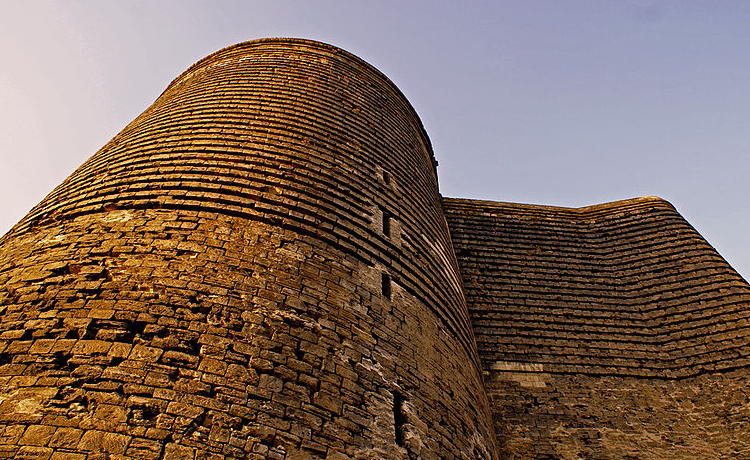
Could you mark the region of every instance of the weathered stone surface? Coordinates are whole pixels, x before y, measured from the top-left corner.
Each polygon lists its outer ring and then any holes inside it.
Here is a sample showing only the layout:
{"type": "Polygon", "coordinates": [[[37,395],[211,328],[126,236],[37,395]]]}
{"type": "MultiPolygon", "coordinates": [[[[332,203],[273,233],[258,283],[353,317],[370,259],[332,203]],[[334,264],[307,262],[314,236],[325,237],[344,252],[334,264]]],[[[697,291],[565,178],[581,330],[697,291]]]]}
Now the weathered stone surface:
{"type": "Polygon", "coordinates": [[[79,443],[83,433],[83,431],[75,428],[63,427],[59,427],[53,434],[49,442],[49,446],[55,448],[59,448],[74,449],[79,443]]]}
{"type": "Polygon", "coordinates": [[[24,445],[35,446],[46,446],[55,431],[55,426],[35,425],[30,425],[25,431],[19,442],[24,445]]]}

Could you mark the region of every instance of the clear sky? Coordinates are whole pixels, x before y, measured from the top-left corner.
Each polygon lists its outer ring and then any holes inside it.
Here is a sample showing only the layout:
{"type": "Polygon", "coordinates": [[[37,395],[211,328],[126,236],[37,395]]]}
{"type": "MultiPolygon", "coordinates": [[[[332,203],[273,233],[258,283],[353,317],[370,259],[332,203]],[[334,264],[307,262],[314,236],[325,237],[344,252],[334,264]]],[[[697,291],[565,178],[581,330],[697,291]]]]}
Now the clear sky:
{"type": "Polygon", "coordinates": [[[87,158],[154,101],[170,81],[195,61],[222,47],[245,40],[273,36],[303,37],[331,43],[354,53],[380,69],[399,86],[417,110],[434,144],[442,193],[447,196],[577,207],[638,196],[657,195],[670,201],[744,277],[750,276],[750,180],[750,1],[645,0],[385,1],[378,0],[160,1],[24,1],[0,0],[0,234],[6,231],[87,158]]]}

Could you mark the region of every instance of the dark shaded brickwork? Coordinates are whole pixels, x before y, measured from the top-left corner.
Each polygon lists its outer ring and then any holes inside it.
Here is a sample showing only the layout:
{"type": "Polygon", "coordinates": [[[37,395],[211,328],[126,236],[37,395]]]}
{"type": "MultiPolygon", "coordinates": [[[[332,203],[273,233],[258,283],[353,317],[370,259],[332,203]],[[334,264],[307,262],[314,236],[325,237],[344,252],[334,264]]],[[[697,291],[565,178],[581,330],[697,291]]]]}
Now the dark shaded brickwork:
{"type": "Polygon", "coordinates": [[[724,373],[712,373],[684,379],[666,379],[543,373],[495,373],[488,378],[488,388],[496,413],[498,438],[501,444],[501,458],[560,459],[617,459],[638,460],[685,459],[694,460],[717,459],[750,459],[750,401],[748,397],[748,371],[743,369],[724,373]]]}
{"type": "Polygon", "coordinates": [[[362,60],[329,45],[295,39],[269,39],[235,45],[201,60],[174,81],[156,102],[61,184],[0,241],[0,457],[23,460],[420,459],[486,460],[504,458],[570,459],[749,458],[750,415],[748,392],[750,288],[668,203],[652,197],[575,209],[440,198],[431,145],[412,106],[389,80],[362,60]]]}

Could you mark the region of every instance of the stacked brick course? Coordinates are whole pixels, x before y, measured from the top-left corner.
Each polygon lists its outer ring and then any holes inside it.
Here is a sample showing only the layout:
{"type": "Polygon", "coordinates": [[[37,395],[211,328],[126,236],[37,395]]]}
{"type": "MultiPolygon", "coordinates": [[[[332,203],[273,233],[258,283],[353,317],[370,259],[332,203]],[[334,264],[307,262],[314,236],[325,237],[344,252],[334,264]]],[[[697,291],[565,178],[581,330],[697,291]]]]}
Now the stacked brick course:
{"type": "Polygon", "coordinates": [[[170,84],[156,102],[68,178],[0,240],[0,457],[29,460],[414,459],[750,458],[750,404],[747,381],[750,362],[750,287],[663,199],[645,198],[576,209],[440,198],[431,146],[416,113],[396,87],[373,67],[335,47],[305,40],[268,39],[231,46],[198,62],[170,84]]]}

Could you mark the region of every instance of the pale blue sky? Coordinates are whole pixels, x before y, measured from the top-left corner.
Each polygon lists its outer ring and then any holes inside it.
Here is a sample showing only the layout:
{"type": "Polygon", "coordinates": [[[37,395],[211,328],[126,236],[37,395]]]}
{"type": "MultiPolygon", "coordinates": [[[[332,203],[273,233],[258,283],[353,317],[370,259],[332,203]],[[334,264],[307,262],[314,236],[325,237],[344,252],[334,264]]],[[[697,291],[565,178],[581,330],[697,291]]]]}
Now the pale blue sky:
{"type": "Polygon", "coordinates": [[[189,65],[219,48],[245,40],[271,36],[291,36],[315,39],[342,47],[376,66],[399,86],[417,110],[433,142],[443,195],[566,206],[581,206],[645,195],[657,195],[669,200],[743,274],[750,277],[750,251],[746,242],[750,229],[750,116],[750,1],[639,0],[543,1],[199,1],[0,1],[0,197],[0,233],[4,233],[36,203],[144,109],[189,65]]]}

